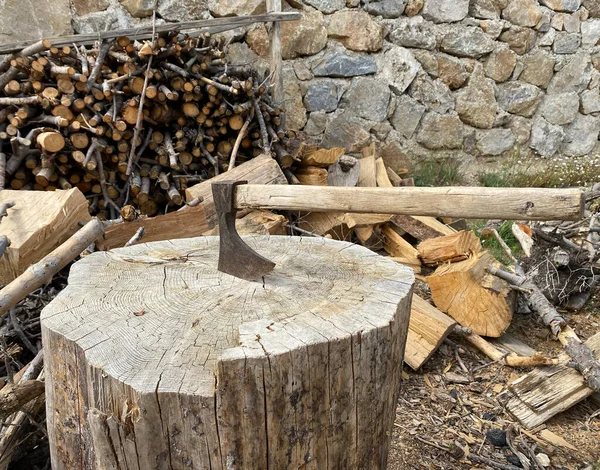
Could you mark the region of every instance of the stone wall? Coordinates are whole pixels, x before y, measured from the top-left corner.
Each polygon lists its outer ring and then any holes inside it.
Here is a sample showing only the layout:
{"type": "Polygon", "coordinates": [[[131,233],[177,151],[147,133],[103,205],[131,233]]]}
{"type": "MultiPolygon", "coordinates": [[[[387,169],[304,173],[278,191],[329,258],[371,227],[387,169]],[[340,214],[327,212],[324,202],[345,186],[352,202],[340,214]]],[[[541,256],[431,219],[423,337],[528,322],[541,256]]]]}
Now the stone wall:
{"type": "MultiPolygon", "coordinates": [[[[600,152],[600,0],[287,0],[284,10],[301,10],[302,20],[283,24],[284,77],[289,126],[311,134],[326,146],[345,146],[351,153],[359,150],[374,139],[381,141],[385,159],[393,166],[404,166],[408,160],[437,157],[459,158],[469,162],[484,161],[518,149],[522,154],[576,157],[600,152]]],[[[0,41],[6,42],[48,34],[50,29],[61,34],[131,27],[150,22],[152,0],[19,0],[19,16],[7,14],[0,20],[0,41]],[[53,4],[39,14],[40,4],[53,4]],[[22,14],[30,6],[35,15],[22,14]],[[70,22],[65,20],[65,12],[70,12],[70,22]]],[[[265,0],[159,0],[159,22],[264,13],[265,0]]],[[[266,68],[268,37],[264,24],[231,33],[230,55],[233,62],[246,63],[252,59],[262,69],[266,68]]],[[[6,10],[18,0],[4,0],[6,10]]]]}

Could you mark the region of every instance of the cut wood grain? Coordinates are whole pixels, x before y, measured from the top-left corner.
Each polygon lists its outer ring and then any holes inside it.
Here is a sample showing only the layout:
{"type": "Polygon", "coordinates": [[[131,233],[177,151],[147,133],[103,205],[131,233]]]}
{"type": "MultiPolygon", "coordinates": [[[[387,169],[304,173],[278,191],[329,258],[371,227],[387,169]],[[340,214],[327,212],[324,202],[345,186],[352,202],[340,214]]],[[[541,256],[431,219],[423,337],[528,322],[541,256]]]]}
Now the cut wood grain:
{"type": "Polygon", "coordinates": [[[217,271],[218,237],[208,237],[141,244],[108,252],[93,253],[72,266],[69,286],[41,313],[42,337],[47,352],[45,356],[48,434],[53,470],[81,470],[95,468],[95,458],[103,456],[122,470],[170,468],[238,468],[247,470],[306,468],[374,469],[385,468],[397,403],[409,317],[413,272],[359,246],[320,238],[276,237],[247,237],[246,241],[259,252],[277,262],[277,268],[258,283],[245,281],[217,271]]]}
{"type": "Polygon", "coordinates": [[[326,168],[336,163],[338,159],[344,155],[345,151],[345,147],[336,147],[329,149],[320,149],[303,153],[299,163],[302,166],[316,166],[326,168]]]}
{"type": "Polygon", "coordinates": [[[378,187],[392,187],[394,186],[390,180],[388,176],[386,168],[382,158],[380,157],[375,161],[376,169],[376,181],[378,187]]]}
{"type": "Polygon", "coordinates": [[[77,188],[66,191],[61,190],[49,192],[4,190],[0,191],[0,205],[12,201],[16,204],[9,211],[8,216],[3,217],[0,227],[1,233],[7,236],[10,241],[10,245],[6,250],[6,255],[0,258],[0,284],[7,284],[21,274],[32,264],[38,261],[49,253],[66,240],[80,228],[79,223],[84,223],[90,220],[87,200],[77,188]]]}
{"type": "Polygon", "coordinates": [[[441,237],[432,238],[422,241],[417,247],[418,252],[421,259],[424,264],[435,265],[447,262],[455,262],[464,260],[471,256],[478,254],[481,250],[481,244],[477,236],[471,231],[461,231],[454,234],[441,237]]]}
{"type": "MultiPolygon", "coordinates": [[[[287,231],[286,227],[288,220],[282,215],[265,210],[257,210],[247,214],[243,217],[236,220],[236,229],[239,235],[245,235],[256,234],[261,235],[287,235],[287,231]]],[[[214,236],[219,235],[219,225],[213,229],[203,234],[205,236],[214,236]]]]}
{"type": "Polygon", "coordinates": [[[416,249],[399,234],[396,231],[390,224],[382,226],[382,233],[384,237],[384,249],[393,257],[402,259],[404,264],[408,265],[410,267],[417,273],[421,273],[421,262],[416,249]]]}
{"type": "Polygon", "coordinates": [[[312,212],[308,213],[302,213],[298,214],[297,226],[302,229],[317,235],[326,236],[335,240],[350,240],[353,232],[340,218],[343,214],[342,213],[318,212],[312,212]]]}
{"type": "Polygon", "coordinates": [[[297,169],[294,173],[300,184],[305,185],[312,185],[327,186],[327,177],[328,173],[326,169],[315,166],[308,166],[301,168],[297,169]]]}

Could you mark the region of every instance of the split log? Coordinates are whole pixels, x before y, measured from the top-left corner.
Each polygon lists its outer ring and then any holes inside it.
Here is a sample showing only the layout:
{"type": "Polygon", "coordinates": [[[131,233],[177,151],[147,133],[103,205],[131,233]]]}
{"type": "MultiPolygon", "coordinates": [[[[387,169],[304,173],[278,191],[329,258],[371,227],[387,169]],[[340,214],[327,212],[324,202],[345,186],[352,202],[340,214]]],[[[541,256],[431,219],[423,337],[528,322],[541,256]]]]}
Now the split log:
{"type": "Polygon", "coordinates": [[[394,186],[390,180],[388,176],[386,168],[382,158],[377,158],[375,162],[376,168],[376,181],[378,187],[392,187],[394,186]]]}
{"type": "Polygon", "coordinates": [[[360,174],[360,161],[353,157],[344,155],[328,168],[328,177],[327,182],[328,186],[347,187],[353,187],[357,185],[360,174]]]}
{"type": "Polygon", "coordinates": [[[436,265],[448,262],[455,262],[464,260],[474,255],[478,254],[481,250],[481,245],[479,240],[475,234],[471,231],[461,231],[456,234],[433,238],[422,241],[417,247],[418,252],[423,264],[436,265]]]}
{"type": "Polygon", "coordinates": [[[428,239],[456,233],[456,230],[440,222],[436,219],[432,217],[420,216],[413,216],[397,215],[392,217],[392,222],[398,227],[415,238],[420,241],[428,239]]]}
{"type": "Polygon", "coordinates": [[[258,284],[217,272],[218,240],[215,236],[137,245],[87,256],[71,268],[70,285],[42,312],[42,336],[46,349],[48,434],[54,470],[95,469],[94,455],[108,459],[102,463],[104,468],[139,469],[166,468],[179,462],[190,468],[224,468],[228,466],[247,469],[284,468],[385,468],[400,384],[401,366],[409,320],[412,272],[361,247],[319,238],[301,239],[297,237],[249,238],[249,242],[262,254],[278,262],[275,271],[258,284]]]}
{"type": "Polygon", "coordinates": [[[2,233],[9,238],[11,243],[6,252],[6,256],[0,257],[0,283],[7,284],[21,274],[32,264],[38,261],[74,234],[79,228],[79,223],[89,221],[88,202],[78,188],[65,191],[41,192],[33,191],[20,191],[6,190],[0,191],[0,204],[9,201],[17,203],[10,211],[10,215],[2,219],[2,233]]]}
{"type": "Polygon", "coordinates": [[[486,269],[490,265],[499,266],[498,262],[486,251],[463,261],[440,266],[434,273],[426,278],[431,291],[434,304],[442,311],[448,314],[464,327],[469,328],[472,332],[483,336],[498,337],[504,333],[512,321],[514,297],[508,283],[488,273],[486,269]]]}
{"type": "Polygon", "coordinates": [[[308,166],[301,168],[297,169],[294,173],[300,184],[305,185],[314,185],[327,186],[327,176],[328,174],[326,169],[314,166],[308,166]]]}
{"type": "Polygon", "coordinates": [[[384,237],[384,250],[398,261],[409,266],[417,273],[421,273],[421,262],[417,250],[408,242],[391,226],[388,224],[382,227],[382,233],[384,237]]]}
{"type": "Polygon", "coordinates": [[[344,155],[345,151],[345,147],[335,147],[330,149],[320,149],[307,152],[302,154],[299,164],[302,166],[317,166],[326,168],[336,163],[340,157],[344,155]]]}

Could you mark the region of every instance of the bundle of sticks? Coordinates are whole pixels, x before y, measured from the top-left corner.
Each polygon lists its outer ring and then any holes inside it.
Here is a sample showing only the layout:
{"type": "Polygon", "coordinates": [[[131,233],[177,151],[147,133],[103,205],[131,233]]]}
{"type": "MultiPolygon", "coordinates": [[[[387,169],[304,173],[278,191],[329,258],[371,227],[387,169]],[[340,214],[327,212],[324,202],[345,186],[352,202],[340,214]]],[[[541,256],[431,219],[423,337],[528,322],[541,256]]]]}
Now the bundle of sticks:
{"type": "Polygon", "coordinates": [[[273,102],[264,79],[249,65],[228,65],[225,58],[225,42],[207,34],[192,37],[173,31],[162,34],[153,41],[137,42],[123,36],[114,40],[98,42],[91,48],[76,45],[56,47],[44,40],[6,57],[0,63],[0,188],[50,190],[78,187],[90,200],[90,213],[116,219],[120,208],[133,203],[143,214],[150,215],[175,209],[184,204],[183,192],[187,186],[210,178],[260,153],[271,152],[283,167],[289,167],[293,161],[285,146],[293,135],[283,129],[284,109],[273,102]]]}

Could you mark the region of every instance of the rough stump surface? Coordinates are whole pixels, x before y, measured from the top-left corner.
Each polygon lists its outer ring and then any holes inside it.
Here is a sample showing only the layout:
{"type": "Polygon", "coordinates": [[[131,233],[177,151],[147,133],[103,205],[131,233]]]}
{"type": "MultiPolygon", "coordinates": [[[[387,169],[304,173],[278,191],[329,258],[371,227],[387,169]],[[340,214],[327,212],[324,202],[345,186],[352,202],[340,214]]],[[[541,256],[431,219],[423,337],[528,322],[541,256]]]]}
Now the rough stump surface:
{"type": "Polygon", "coordinates": [[[244,281],[216,271],[219,238],[207,237],[150,243],[91,255],[72,265],[68,287],[42,312],[42,328],[48,379],[46,383],[49,438],[54,469],[310,469],[385,468],[394,416],[409,318],[413,272],[362,247],[326,239],[290,237],[245,238],[260,253],[277,263],[276,270],[261,282],[244,281]]]}

